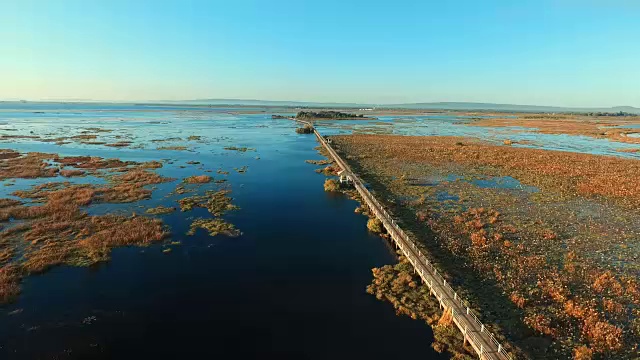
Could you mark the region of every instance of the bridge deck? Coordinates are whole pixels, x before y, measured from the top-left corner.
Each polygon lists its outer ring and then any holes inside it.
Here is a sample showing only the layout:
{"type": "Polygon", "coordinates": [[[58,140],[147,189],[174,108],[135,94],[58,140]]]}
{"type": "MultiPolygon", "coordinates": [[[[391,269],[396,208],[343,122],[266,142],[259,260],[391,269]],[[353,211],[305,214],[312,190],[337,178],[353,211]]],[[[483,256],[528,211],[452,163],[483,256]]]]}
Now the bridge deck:
{"type": "MultiPolygon", "coordinates": [[[[477,353],[480,359],[493,360],[513,359],[512,357],[479,320],[473,312],[441,276],[438,271],[416,245],[414,241],[409,238],[372,194],[368,190],[357,175],[352,171],[348,165],[325,140],[314,127],[314,133],[318,140],[329,153],[333,159],[341,168],[349,173],[356,189],[368,207],[383,224],[389,235],[413,266],[416,272],[430,289],[431,294],[437,299],[445,311],[450,311],[454,322],[457,327],[463,334],[465,339],[477,353]]],[[[295,120],[311,126],[308,122],[295,120]]]]}

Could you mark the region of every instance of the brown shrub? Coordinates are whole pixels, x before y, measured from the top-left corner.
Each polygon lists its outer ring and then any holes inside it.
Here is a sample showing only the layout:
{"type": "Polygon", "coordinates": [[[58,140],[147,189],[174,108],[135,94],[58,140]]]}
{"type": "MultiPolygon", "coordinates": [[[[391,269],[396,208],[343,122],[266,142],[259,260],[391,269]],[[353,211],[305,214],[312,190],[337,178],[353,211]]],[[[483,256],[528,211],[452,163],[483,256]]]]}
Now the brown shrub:
{"type": "Polygon", "coordinates": [[[622,348],[623,344],[623,333],[621,329],[605,321],[601,320],[597,316],[593,316],[586,319],[583,325],[583,334],[589,341],[593,350],[597,352],[603,352],[616,351],[622,348]]]}
{"type": "Polygon", "coordinates": [[[518,308],[523,309],[525,305],[526,301],[525,298],[516,292],[512,292],[510,296],[510,299],[518,308]]]}
{"type": "Polygon", "coordinates": [[[593,356],[593,350],[592,350],[586,346],[583,345],[576,348],[574,350],[573,356],[573,360],[591,360],[593,356]]]}
{"type": "Polygon", "coordinates": [[[372,232],[377,233],[383,233],[384,231],[383,223],[378,219],[377,218],[373,218],[368,220],[367,225],[367,229],[372,232]]]}
{"type": "Polygon", "coordinates": [[[328,192],[334,192],[339,191],[340,187],[340,186],[339,182],[333,179],[326,179],[324,183],[324,190],[328,192]]]}

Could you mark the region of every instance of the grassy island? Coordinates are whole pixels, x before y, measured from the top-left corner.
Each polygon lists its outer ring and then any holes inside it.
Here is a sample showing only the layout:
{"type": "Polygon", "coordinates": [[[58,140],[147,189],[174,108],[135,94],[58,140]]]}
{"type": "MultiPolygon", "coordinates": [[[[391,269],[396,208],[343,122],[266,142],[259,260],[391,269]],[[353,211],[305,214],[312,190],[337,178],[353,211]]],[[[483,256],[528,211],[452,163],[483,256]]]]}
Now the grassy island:
{"type": "Polygon", "coordinates": [[[368,119],[372,119],[374,118],[366,117],[362,114],[349,113],[345,113],[337,111],[318,111],[320,112],[312,111],[301,111],[297,113],[295,118],[299,120],[315,120],[319,119],[324,120],[335,120],[368,119]]]}

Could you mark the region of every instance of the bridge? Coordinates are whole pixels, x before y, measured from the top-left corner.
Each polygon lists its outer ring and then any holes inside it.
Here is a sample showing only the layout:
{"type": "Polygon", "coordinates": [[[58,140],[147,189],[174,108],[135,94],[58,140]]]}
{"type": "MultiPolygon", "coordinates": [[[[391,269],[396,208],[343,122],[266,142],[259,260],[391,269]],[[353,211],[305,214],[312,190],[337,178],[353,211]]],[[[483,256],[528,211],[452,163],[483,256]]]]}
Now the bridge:
{"type": "Polygon", "coordinates": [[[444,313],[451,312],[453,322],[463,335],[465,344],[469,343],[478,355],[480,360],[510,360],[514,359],[503,346],[478,318],[465,300],[461,298],[442,276],[437,269],[411,238],[406,235],[393,218],[369,191],[358,176],[353,172],[349,166],[336,152],[331,145],[315,128],[310,122],[293,119],[314,129],[313,131],[318,140],[342,170],[342,176],[347,176],[358,192],[366,205],[370,210],[381,222],[392,240],[412,265],[415,271],[430,290],[430,294],[437,299],[444,313]]]}

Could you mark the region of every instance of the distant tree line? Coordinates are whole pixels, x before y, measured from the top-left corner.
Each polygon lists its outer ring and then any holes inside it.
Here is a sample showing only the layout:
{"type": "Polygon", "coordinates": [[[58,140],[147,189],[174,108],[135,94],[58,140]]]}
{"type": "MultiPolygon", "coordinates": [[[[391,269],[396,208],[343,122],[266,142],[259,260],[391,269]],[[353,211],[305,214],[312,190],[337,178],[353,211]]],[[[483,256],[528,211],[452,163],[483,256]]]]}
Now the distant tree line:
{"type": "Polygon", "coordinates": [[[361,114],[345,113],[337,111],[321,111],[317,112],[313,111],[301,111],[296,114],[296,119],[304,120],[317,119],[331,119],[335,120],[344,119],[365,119],[368,118],[361,114]]]}
{"type": "Polygon", "coordinates": [[[305,126],[297,128],[296,129],[296,133],[303,134],[309,134],[313,133],[314,129],[313,127],[309,125],[305,125],[305,126]]]}
{"type": "Polygon", "coordinates": [[[578,115],[597,116],[604,116],[617,117],[634,116],[638,116],[639,115],[622,111],[621,111],[617,112],[597,112],[577,113],[569,113],[572,115],[578,115]]]}

